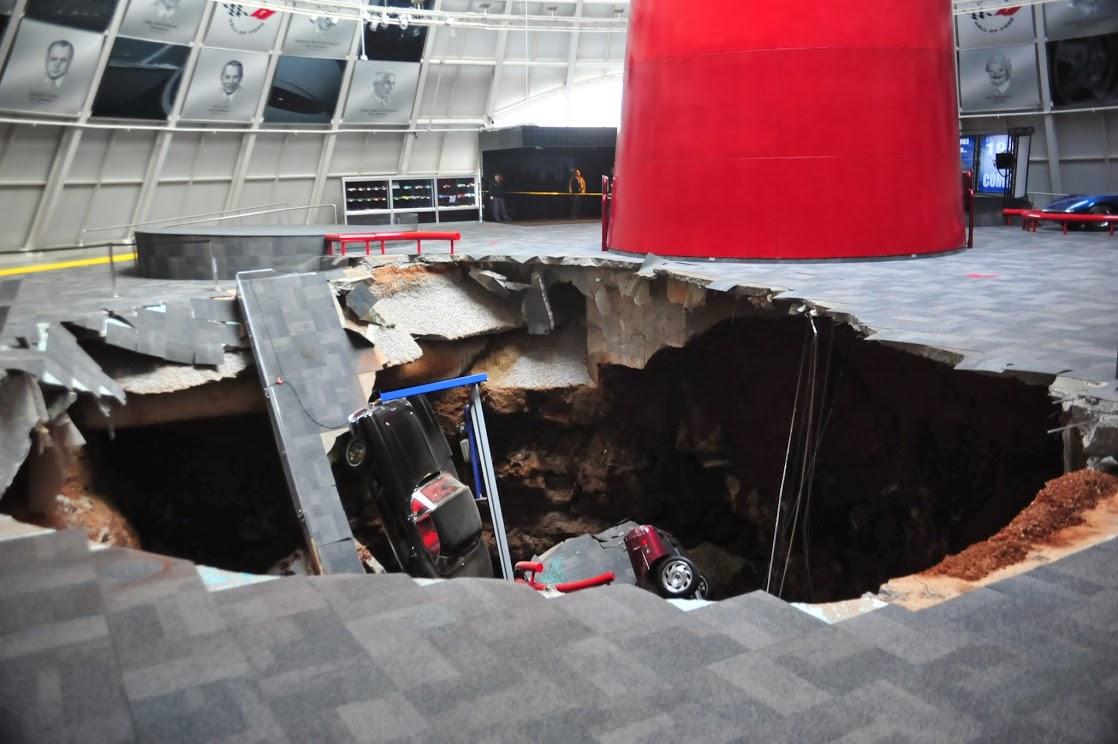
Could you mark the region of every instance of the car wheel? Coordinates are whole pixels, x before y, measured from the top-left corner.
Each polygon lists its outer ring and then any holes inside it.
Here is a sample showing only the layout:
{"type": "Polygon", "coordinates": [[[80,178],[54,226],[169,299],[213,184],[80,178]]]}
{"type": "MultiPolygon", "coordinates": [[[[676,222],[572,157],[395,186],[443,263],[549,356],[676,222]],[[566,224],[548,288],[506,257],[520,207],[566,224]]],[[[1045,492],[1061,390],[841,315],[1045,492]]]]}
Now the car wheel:
{"type": "Polygon", "coordinates": [[[656,586],[661,595],[667,598],[683,598],[690,597],[694,592],[700,580],[699,574],[694,564],[686,557],[675,555],[662,559],[655,568],[655,580],[656,586]]]}
{"type": "Polygon", "coordinates": [[[700,574],[699,579],[694,595],[694,599],[709,600],[710,596],[710,586],[706,578],[700,574]]]}
{"type": "Polygon", "coordinates": [[[360,467],[364,464],[367,453],[367,447],[363,439],[354,435],[347,444],[345,451],[345,459],[348,466],[355,469],[360,467]]]}
{"type": "MultiPolygon", "coordinates": [[[[1105,204],[1096,204],[1088,210],[1088,214],[1099,215],[1107,215],[1112,214],[1111,208],[1105,204]]],[[[1110,223],[1098,223],[1096,224],[1089,224],[1087,228],[1096,231],[1102,231],[1109,230],[1110,223]]]]}

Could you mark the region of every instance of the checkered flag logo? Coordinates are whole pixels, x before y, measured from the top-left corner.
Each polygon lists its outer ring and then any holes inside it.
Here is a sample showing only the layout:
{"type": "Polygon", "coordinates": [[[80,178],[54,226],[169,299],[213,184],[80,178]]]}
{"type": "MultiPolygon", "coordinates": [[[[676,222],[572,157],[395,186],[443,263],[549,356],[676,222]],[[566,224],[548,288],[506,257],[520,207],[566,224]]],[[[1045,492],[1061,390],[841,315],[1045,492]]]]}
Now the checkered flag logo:
{"type": "Polygon", "coordinates": [[[254,33],[264,26],[264,22],[276,13],[275,11],[262,8],[247,8],[241,4],[231,3],[223,3],[222,5],[225,10],[232,30],[239,34],[245,35],[254,33]]]}

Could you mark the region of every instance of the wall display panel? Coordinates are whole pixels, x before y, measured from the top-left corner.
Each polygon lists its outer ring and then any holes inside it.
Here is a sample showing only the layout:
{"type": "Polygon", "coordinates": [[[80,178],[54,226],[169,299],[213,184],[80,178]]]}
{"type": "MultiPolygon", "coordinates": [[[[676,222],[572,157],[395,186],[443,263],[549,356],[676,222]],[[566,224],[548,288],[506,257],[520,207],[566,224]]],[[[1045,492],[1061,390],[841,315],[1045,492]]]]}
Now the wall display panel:
{"type": "Polygon", "coordinates": [[[80,113],[94,77],[103,41],[102,34],[24,19],[19,26],[12,52],[0,82],[0,108],[28,112],[74,116],[80,113]]]}
{"type": "Polygon", "coordinates": [[[181,80],[183,68],[190,52],[187,46],[164,44],[120,37],[115,42],[93,105],[92,114],[98,117],[164,120],[172,112],[181,80]]]}
{"type": "Polygon", "coordinates": [[[123,18],[119,33],[123,35],[159,41],[178,43],[188,43],[192,41],[197,31],[207,0],[131,0],[123,18]]]}
{"type": "Polygon", "coordinates": [[[1035,39],[1033,8],[1012,5],[1013,0],[1001,0],[1002,7],[993,7],[957,17],[958,44],[962,49],[1028,43],[1035,39]]]}
{"type": "Polygon", "coordinates": [[[1045,5],[1045,20],[1046,36],[1048,40],[1058,40],[1111,33],[1118,31],[1118,0],[1056,0],[1045,5]]]}
{"type": "MultiPolygon", "coordinates": [[[[374,22],[366,24],[364,34],[365,52],[369,59],[406,62],[420,62],[428,28],[409,24],[405,27],[397,23],[383,24],[374,22]]],[[[370,5],[374,20],[384,15],[393,20],[407,18],[407,9],[432,9],[434,0],[371,0],[370,5]]]]}
{"type": "Polygon", "coordinates": [[[253,118],[264,87],[268,64],[268,55],[264,53],[218,49],[203,49],[200,54],[182,112],[182,119],[235,122],[249,122],[253,118]]]}
{"type": "Polygon", "coordinates": [[[1050,91],[1053,105],[1076,107],[1118,103],[1118,33],[1050,42],[1048,49],[1050,91]]]}
{"type": "Polygon", "coordinates": [[[328,124],[331,120],[337,105],[345,63],[341,60],[332,60],[307,57],[284,56],[279,59],[263,120],[272,123],[328,124]]]}
{"type": "Polygon", "coordinates": [[[104,32],[110,24],[117,6],[117,0],[28,0],[25,12],[28,18],[91,31],[104,32]]]}
{"type": "Polygon", "coordinates": [[[282,14],[272,10],[233,3],[216,3],[205,41],[207,46],[227,47],[240,50],[265,51],[272,49],[277,36],[282,14]]]}
{"type": "Polygon", "coordinates": [[[416,96],[420,71],[420,63],[369,60],[357,62],[351,85],[343,118],[347,122],[404,125],[409,123],[416,96]]]}
{"type": "Polygon", "coordinates": [[[959,51],[959,82],[961,106],[964,111],[1024,110],[1039,108],[1040,100],[1035,46],[1031,44],[970,50],[959,51]]]}
{"type": "Polygon", "coordinates": [[[977,138],[973,136],[962,136],[960,139],[960,163],[962,171],[973,171],[975,167],[975,159],[977,143],[977,138]]]}
{"type": "Polygon", "coordinates": [[[334,16],[325,15],[309,16],[296,14],[292,16],[283,47],[283,52],[298,55],[336,58],[346,56],[351,48],[356,26],[355,21],[344,21],[334,16]]]}
{"type": "Polygon", "coordinates": [[[996,164],[996,154],[1009,151],[1009,135],[987,135],[981,137],[978,156],[978,171],[976,179],[976,191],[983,194],[1000,195],[1005,191],[1008,179],[1008,171],[998,171],[996,164]]]}

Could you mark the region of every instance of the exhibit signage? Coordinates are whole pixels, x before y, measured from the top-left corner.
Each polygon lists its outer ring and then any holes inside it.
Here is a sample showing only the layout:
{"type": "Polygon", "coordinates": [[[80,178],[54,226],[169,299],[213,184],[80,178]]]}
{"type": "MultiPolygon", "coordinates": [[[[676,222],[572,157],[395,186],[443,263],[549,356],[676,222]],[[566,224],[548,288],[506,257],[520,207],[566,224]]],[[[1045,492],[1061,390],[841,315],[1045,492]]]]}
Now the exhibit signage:
{"type": "Polygon", "coordinates": [[[961,49],[1006,45],[1031,42],[1035,36],[1033,8],[1012,4],[1012,0],[1001,0],[1001,4],[993,3],[981,10],[957,16],[958,44],[961,49]]]}
{"type": "Polygon", "coordinates": [[[92,31],[104,32],[111,22],[117,6],[117,0],[28,0],[25,10],[26,18],[92,31]]]}
{"type": "Polygon", "coordinates": [[[183,109],[181,118],[191,120],[238,122],[250,122],[254,117],[265,85],[268,66],[269,55],[260,52],[240,51],[206,48],[200,53],[183,109]]]}
{"type": "Polygon", "coordinates": [[[292,14],[283,48],[284,52],[298,55],[337,58],[345,57],[349,53],[354,37],[356,23],[325,14],[312,16],[297,14],[292,14]]]}
{"type": "Polygon", "coordinates": [[[343,118],[345,121],[397,125],[407,125],[410,121],[418,87],[420,63],[370,60],[357,62],[352,81],[343,118]]]}
{"type": "Polygon", "coordinates": [[[223,47],[261,51],[271,50],[275,42],[283,13],[272,10],[234,3],[216,3],[205,42],[207,46],[223,47]]]}
{"type": "Polygon", "coordinates": [[[26,19],[19,26],[11,54],[0,81],[0,108],[17,111],[74,116],[80,114],[94,78],[104,38],[101,33],[79,30],[26,19]]]}
{"type": "Polygon", "coordinates": [[[1045,17],[1046,35],[1049,40],[1056,40],[1105,34],[1118,31],[1118,0],[1058,0],[1045,5],[1045,17]]]}
{"type": "Polygon", "coordinates": [[[207,0],[131,0],[125,14],[119,31],[121,35],[166,42],[188,43],[192,41],[197,31],[207,0]]]}
{"type": "Polygon", "coordinates": [[[1040,101],[1035,44],[1020,45],[959,51],[959,82],[961,107],[964,112],[1039,109],[1040,101]]]}

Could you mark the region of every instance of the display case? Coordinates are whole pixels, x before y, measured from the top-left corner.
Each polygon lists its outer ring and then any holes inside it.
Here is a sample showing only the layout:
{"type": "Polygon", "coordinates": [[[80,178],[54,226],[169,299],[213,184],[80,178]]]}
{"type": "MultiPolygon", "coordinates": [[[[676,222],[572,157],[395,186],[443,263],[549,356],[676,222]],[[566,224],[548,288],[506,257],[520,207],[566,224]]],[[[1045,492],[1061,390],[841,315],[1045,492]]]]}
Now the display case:
{"type": "Polygon", "coordinates": [[[412,224],[451,221],[481,221],[481,207],[477,174],[461,176],[438,176],[431,178],[389,178],[343,177],[345,224],[412,224]]]}
{"type": "Polygon", "coordinates": [[[413,211],[425,209],[433,209],[435,206],[433,180],[429,179],[393,179],[392,184],[392,208],[396,211],[413,211]]]}
{"type": "Polygon", "coordinates": [[[381,212],[390,210],[389,189],[389,180],[344,179],[345,211],[347,215],[371,212],[381,212]]]}
{"type": "Polygon", "coordinates": [[[440,178],[436,179],[438,205],[439,209],[458,209],[478,206],[477,182],[474,176],[469,177],[460,177],[440,178]]]}

